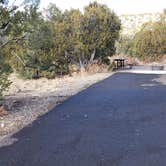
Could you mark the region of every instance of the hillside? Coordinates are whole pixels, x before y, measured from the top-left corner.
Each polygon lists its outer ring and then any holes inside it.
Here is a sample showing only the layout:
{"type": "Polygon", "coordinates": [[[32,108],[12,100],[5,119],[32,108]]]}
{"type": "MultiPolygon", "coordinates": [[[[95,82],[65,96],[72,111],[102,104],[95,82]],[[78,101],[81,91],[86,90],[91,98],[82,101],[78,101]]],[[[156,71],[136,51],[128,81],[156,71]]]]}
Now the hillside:
{"type": "Polygon", "coordinates": [[[143,24],[150,21],[153,22],[158,20],[160,16],[161,13],[148,13],[144,14],[137,14],[125,15],[121,15],[120,17],[122,25],[122,34],[127,35],[133,35],[140,29],[143,24]]]}

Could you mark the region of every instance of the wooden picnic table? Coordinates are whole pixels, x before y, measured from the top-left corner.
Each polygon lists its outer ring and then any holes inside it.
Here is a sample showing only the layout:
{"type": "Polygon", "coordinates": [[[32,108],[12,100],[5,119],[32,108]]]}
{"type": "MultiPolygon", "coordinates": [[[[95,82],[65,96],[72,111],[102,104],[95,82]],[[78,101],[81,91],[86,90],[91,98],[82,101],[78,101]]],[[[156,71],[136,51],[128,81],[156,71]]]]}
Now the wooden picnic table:
{"type": "Polygon", "coordinates": [[[118,58],[114,59],[114,60],[116,67],[116,69],[123,68],[125,67],[125,59],[121,58],[118,58]]]}

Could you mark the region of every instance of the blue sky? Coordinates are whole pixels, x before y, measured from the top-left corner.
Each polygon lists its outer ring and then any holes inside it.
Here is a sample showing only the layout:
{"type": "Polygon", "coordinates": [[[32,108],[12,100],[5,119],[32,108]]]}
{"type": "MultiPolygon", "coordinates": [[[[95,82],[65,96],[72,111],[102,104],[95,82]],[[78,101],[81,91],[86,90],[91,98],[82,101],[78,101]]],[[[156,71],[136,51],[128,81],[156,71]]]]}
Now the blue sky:
{"type": "MultiPolygon", "coordinates": [[[[143,13],[158,12],[162,12],[163,9],[166,8],[166,0],[98,0],[98,2],[105,4],[106,4],[113,10],[119,14],[132,14],[143,13]]],[[[63,10],[73,8],[78,8],[82,10],[83,10],[83,7],[93,0],[41,0],[41,8],[46,8],[49,3],[53,3],[57,4],[57,6],[63,10]]]]}

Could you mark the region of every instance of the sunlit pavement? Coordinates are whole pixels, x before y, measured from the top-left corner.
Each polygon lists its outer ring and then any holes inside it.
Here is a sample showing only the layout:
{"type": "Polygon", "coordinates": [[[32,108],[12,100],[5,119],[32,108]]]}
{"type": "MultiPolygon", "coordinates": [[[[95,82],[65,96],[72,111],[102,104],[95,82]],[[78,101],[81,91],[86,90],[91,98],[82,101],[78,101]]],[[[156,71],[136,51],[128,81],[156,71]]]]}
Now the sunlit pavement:
{"type": "Polygon", "coordinates": [[[134,66],[130,69],[126,68],[122,70],[120,70],[120,72],[131,73],[146,74],[166,74],[166,66],[164,66],[164,70],[153,70],[151,65],[141,65],[139,66],[134,66]]]}

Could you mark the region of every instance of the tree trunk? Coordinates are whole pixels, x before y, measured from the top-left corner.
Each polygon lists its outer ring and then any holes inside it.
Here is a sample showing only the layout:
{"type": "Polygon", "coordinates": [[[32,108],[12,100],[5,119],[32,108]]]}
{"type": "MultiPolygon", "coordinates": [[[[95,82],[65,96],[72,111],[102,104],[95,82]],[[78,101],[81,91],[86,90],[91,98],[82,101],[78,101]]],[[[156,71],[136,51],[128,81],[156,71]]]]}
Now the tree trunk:
{"type": "Polygon", "coordinates": [[[13,50],[12,55],[14,55],[18,60],[19,61],[23,64],[24,68],[26,65],[22,59],[21,60],[21,56],[20,58],[13,50]]]}
{"type": "Polygon", "coordinates": [[[96,49],[94,49],[92,55],[91,53],[90,64],[92,64],[93,63],[96,52],[96,49]]]}
{"type": "Polygon", "coordinates": [[[80,67],[80,63],[73,59],[71,55],[66,51],[65,50],[65,55],[70,61],[70,62],[78,67],[80,67]]]}
{"type": "Polygon", "coordinates": [[[82,75],[85,71],[85,67],[81,59],[82,58],[79,58],[79,61],[80,71],[82,75]]]}

